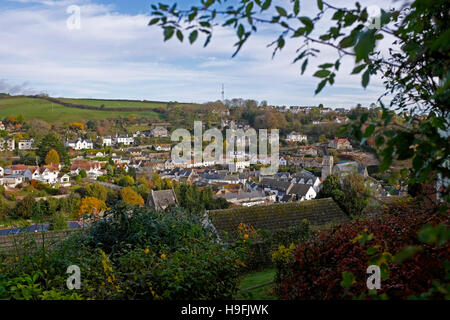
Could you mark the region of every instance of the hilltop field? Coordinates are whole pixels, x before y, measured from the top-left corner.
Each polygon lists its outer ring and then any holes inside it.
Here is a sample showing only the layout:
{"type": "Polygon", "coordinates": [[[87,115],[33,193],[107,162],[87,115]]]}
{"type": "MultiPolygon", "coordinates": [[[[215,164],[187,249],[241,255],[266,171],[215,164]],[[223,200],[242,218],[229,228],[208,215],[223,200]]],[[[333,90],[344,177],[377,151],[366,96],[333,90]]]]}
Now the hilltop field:
{"type": "Polygon", "coordinates": [[[40,119],[50,123],[108,119],[112,119],[134,115],[141,117],[147,117],[162,120],[162,114],[155,111],[155,109],[166,109],[168,102],[143,101],[115,100],[79,99],[55,98],[59,101],[76,105],[83,105],[98,108],[98,110],[94,110],[70,107],[54,102],[45,99],[19,96],[15,97],[6,97],[0,98],[0,118],[4,118],[8,116],[17,116],[21,114],[27,119],[40,119]],[[125,111],[126,107],[132,109],[131,111],[125,111]],[[121,110],[116,111],[110,111],[116,108],[121,110]],[[99,110],[104,107],[108,110],[99,110]]]}

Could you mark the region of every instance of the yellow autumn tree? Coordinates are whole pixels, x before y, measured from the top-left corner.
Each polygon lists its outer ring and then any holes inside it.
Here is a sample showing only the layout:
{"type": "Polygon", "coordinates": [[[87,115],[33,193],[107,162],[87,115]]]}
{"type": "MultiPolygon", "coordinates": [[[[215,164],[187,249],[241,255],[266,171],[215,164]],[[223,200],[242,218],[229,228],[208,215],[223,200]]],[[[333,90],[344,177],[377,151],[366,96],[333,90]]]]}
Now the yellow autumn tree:
{"type": "Polygon", "coordinates": [[[121,198],[126,204],[135,205],[144,205],[144,201],[142,197],[130,187],[126,187],[126,188],[121,189],[120,194],[121,198]]]}
{"type": "Polygon", "coordinates": [[[74,122],[70,124],[70,127],[73,129],[84,131],[85,130],[85,126],[84,123],[76,122],[74,122]]]}
{"type": "Polygon", "coordinates": [[[151,181],[152,183],[153,189],[160,190],[164,189],[163,188],[163,181],[160,177],[156,171],[153,176],[151,181]]]}
{"type": "Polygon", "coordinates": [[[60,163],[60,158],[58,152],[54,149],[50,149],[46,156],[45,161],[46,164],[56,164],[60,163]]]}
{"type": "Polygon", "coordinates": [[[94,216],[98,216],[102,214],[107,208],[105,202],[97,198],[93,197],[84,197],[81,201],[80,206],[78,212],[78,216],[80,217],[86,214],[90,216],[92,215],[94,216]]]}

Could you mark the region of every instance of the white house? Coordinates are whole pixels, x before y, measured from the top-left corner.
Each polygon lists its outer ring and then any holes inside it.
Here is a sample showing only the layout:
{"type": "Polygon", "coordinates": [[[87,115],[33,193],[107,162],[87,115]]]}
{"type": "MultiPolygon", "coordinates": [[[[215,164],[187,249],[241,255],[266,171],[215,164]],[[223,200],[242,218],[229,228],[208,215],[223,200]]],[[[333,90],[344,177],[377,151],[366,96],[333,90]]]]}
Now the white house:
{"type": "Polygon", "coordinates": [[[316,147],[312,146],[299,146],[298,150],[298,154],[303,155],[307,155],[316,156],[318,155],[318,151],[316,147]]]}
{"type": "Polygon", "coordinates": [[[239,160],[229,164],[229,171],[232,172],[242,172],[245,168],[250,167],[250,161],[245,161],[239,160]]]}
{"type": "Polygon", "coordinates": [[[4,151],[6,150],[11,151],[15,150],[15,143],[14,139],[10,139],[6,140],[2,138],[0,140],[0,151],[4,151]]]}
{"type": "Polygon", "coordinates": [[[9,165],[5,167],[4,172],[5,175],[22,174],[26,173],[25,172],[28,168],[27,166],[22,164],[17,164],[19,165],[9,165]]]}
{"type": "Polygon", "coordinates": [[[150,132],[151,135],[155,137],[168,137],[168,132],[166,128],[159,126],[155,126],[150,132]]]}
{"type": "Polygon", "coordinates": [[[32,146],[34,142],[34,139],[32,138],[28,139],[23,139],[19,141],[18,146],[19,150],[31,150],[33,148],[32,146]]]}
{"type": "Polygon", "coordinates": [[[267,194],[263,191],[252,191],[246,192],[241,190],[237,193],[227,192],[218,194],[213,197],[218,198],[223,198],[232,203],[238,205],[249,207],[257,205],[260,205],[268,203],[275,202],[276,196],[271,194],[267,194]]]}
{"type": "Polygon", "coordinates": [[[153,145],[153,149],[157,151],[170,151],[171,149],[171,148],[170,144],[163,144],[159,145],[153,145]]]}
{"type": "Polygon", "coordinates": [[[80,150],[93,149],[93,143],[92,141],[87,139],[82,139],[80,138],[76,140],[67,140],[65,144],[67,148],[68,147],[69,147],[75,150],[80,150]]]}
{"type": "Polygon", "coordinates": [[[134,143],[134,138],[132,136],[130,137],[127,135],[117,135],[115,139],[115,144],[122,144],[126,146],[133,145],[134,143]]]}
{"type": "Polygon", "coordinates": [[[104,171],[102,171],[101,166],[99,162],[83,161],[77,161],[73,163],[72,164],[70,170],[70,174],[75,176],[79,174],[82,170],[86,171],[88,177],[91,178],[95,179],[100,176],[104,175],[104,171]]]}
{"type": "Polygon", "coordinates": [[[67,187],[71,186],[70,177],[68,174],[63,173],[59,173],[58,178],[58,182],[61,186],[66,187],[67,187]]]}
{"type": "Polygon", "coordinates": [[[113,142],[113,140],[111,136],[104,136],[106,137],[102,137],[102,146],[107,147],[108,147],[112,146],[113,142]]]}
{"type": "Polygon", "coordinates": [[[319,188],[321,183],[320,178],[316,176],[310,172],[306,170],[302,170],[302,171],[295,173],[293,176],[292,182],[296,184],[303,184],[310,185],[316,190],[320,189],[319,188]]]}
{"type": "Polygon", "coordinates": [[[294,195],[295,195],[297,201],[311,200],[315,198],[317,194],[315,190],[311,185],[307,184],[294,184],[292,188],[290,189],[289,194],[294,195]]]}
{"type": "Polygon", "coordinates": [[[60,170],[55,167],[44,167],[40,168],[36,166],[31,166],[27,168],[23,175],[28,181],[35,180],[42,182],[46,184],[55,184],[59,182],[59,181],[58,177],[60,172],[58,171],[60,170]]]}
{"type": "Polygon", "coordinates": [[[40,168],[39,173],[40,171],[40,178],[39,180],[47,184],[54,184],[58,182],[58,179],[59,171],[54,169],[44,168],[40,168]]]}
{"type": "Polygon", "coordinates": [[[13,175],[8,175],[3,177],[2,179],[3,181],[3,185],[6,185],[13,188],[25,181],[23,174],[11,174],[13,175]]]}
{"type": "Polygon", "coordinates": [[[166,170],[170,170],[175,168],[175,164],[172,159],[169,159],[165,161],[164,165],[164,169],[166,170]]]}
{"type": "Polygon", "coordinates": [[[300,134],[294,131],[287,135],[286,140],[286,141],[293,142],[298,142],[307,141],[307,136],[303,134],[300,134]]]}
{"type": "Polygon", "coordinates": [[[344,138],[340,139],[336,137],[336,138],[330,141],[328,145],[328,148],[331,148],[339,150],[352,150],[352,146],[350,142],[347,138],[344,138]]]}

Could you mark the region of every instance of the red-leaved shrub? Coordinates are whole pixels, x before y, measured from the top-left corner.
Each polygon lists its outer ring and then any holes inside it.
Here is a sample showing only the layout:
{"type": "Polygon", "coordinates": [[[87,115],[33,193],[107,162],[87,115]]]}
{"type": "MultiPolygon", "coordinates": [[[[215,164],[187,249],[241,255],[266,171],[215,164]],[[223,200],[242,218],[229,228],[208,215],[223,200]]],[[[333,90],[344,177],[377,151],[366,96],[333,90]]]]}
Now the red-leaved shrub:
{"type": "Polygon", "coordinates": [[[450,255],[450,247],[448,242],[442,246],[424,244],[419,239],[418,233],[425,224],[435,225],[440,224],[449,225],[449,214],[432,213],[418,206],[403,203],[389,206],[388,212],[369,218],[356,220],[322,231],[315,237],[307,242],[299,244],[295,251],[295,258],[278,275],[276,289],[279,295],[285,299],[350,299],[360,297],[361,294],[368,293],[366,283],[368,275],[366,271],[371,257],[367,252],[368,248],[379,244],[379,253],[388,252],[394,255],[406,246],[417,245],[423,246],[423,250],[406,260],[400,263],[389,262],[389,278],[381,280],[381,289],[377,290],[377,294],[385,294],[391,299],[405,299],[428,291],[432,286],[432,281],[436,279],[446,283],[443,261],[449,261],[450,255]],[[350,272],[354,275],[355,281],[348,291],[341,285],[343,272],[350,272]],[[362,245],[354,239],[365,232],[373,235],[373,240],[367,242],[362,245]]]}

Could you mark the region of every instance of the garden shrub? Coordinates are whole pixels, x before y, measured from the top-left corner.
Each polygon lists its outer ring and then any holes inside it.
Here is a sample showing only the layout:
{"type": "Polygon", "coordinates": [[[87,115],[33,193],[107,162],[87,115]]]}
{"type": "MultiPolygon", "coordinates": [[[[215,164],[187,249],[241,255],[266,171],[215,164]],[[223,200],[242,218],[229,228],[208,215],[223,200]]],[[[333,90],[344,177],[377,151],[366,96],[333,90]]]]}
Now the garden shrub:
{"type": "MultiPolygon", "coordinates": [[[[6,280],[29,275],[33,280],[30,285],[37,290],[27,298],[35,299],[70,298],[71,291],[66,288],[67,267],[74,264],[80,267],[82,285],[74,299],[232,299],[239,287],[242,254],[239,247],[232,249],[218,242],[215,234],[201,225],[198,216],[176,207],[172,212],[157,213],[146,208],[131,206],[120,203],[105,214],[103,219],[95,221],[90,227],[76,232],[54,248],[43,248],[35,245],[26,248],[23,255],[9,256],[0,256],[0,273],[6,280]]],[[[22,296],[14,296],[8,283],[0,279],[0,297],[8,299],[18,299],[22,296]]]]}
{"type": "MultiPolygon", "coordinates": [[[[445,267],[450,259],[450,245],[444,242],[437,246],[430,243],[423,243],[419,232],[426,225],[445,225],[443,233],[448,237],[449,214],[437,214],[415,205],[402,203],[390,205],[389,211],[370,218],[355,220],[321,232],[314,238],[298,245],[292,258],[287,258],[285,267],[278,268],[276,291],[285,299],[338,299],[365,298],[368,291],[366,284],[367,276],[366,271],[368,266],[374,264],[380,265],[385,276],[381,282],[381,289],[375,293],[379,296],[404,299],[412,297],[419,297],[434,287],[438,280],[448,285],[448,271],[445,267]],[[401,263],[395,263],[396,253],[401,254],[413,250],[418,251],[413,255],[401,263]],[[344,273],[352,279],[347,288],[342,282],[344,273]]],[[[434,291],[432,298],[442,298],[445,293],[434,291]]]]}
{"type": "Polygon", "coordinates": [[[272,252],[276,250],[280,246],[290,246],[292,243],[296,245],[308,239],[313,234],[309,223],[305,220],[301,224],[287,228],[277,230],[273,231],[263,230],[256,231],[252,236],[251,231],[247,241],[246,238],[245,233],[241,235],[242,239],[246,240],[246,245],[244,246],[245,252],[245,257],[244,261],[247,271],[253,271],[268,267],[272,265],[272,252]]]}

